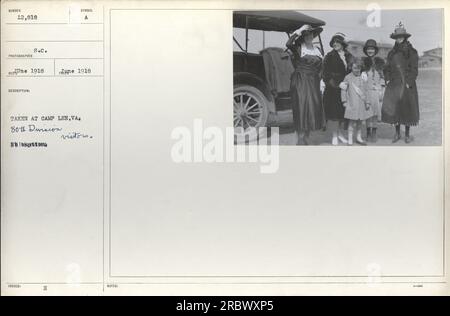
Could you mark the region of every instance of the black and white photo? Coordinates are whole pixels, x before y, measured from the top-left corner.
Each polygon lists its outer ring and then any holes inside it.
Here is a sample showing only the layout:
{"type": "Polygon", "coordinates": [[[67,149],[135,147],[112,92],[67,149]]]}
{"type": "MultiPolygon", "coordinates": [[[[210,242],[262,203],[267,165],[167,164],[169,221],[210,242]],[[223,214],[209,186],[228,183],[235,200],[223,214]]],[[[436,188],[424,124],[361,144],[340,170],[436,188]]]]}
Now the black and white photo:
{"type": "Polygon", "coordinates": [[[234,44],[233,63],[233,121],[236,137],[248,140],[264,137],[259,131],[263,127],[279,127],[281,145],[321,145],[398,146],[403,145],[434,146],[442,144],[442,10],[437,9],[409,10],[374,10],[363,11],[352,10],[318,11],[235,11],[233,15],[233,38],[234,44]]]}

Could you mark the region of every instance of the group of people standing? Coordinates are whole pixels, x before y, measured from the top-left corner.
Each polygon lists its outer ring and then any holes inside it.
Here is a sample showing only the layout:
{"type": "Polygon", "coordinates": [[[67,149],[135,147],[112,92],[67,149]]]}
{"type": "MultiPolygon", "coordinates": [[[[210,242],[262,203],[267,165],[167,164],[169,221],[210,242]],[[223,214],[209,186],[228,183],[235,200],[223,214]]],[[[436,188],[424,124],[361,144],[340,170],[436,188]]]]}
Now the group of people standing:
{"type": "Polygon", "coordinates": [[[330,41],[331,51],[323,57],[321,50],[313,44],[313,39],[322,32],[322,28],[305,25],[290,37],[286,45],[292,54],[292,60],[295,70],[291,78],[291,91],[296,140],[299,145],[308,145],[310,132],[323,129],[327,126],[332,130],[331,144],[336,145],[340,143],[352,145],[354,140],[361,145],[377,141],[377,130],[378,122],[384,122],[395,126],[395,132],[392,142],[397,142],[402,138],[400,126],[405,124],[405,143],[411,142],[410,127],[419,124],[419,110],[416,80],[418,73],[418,53],[407,39],[411,36],[400,22],[390,37],[396,41],[385,61],[377,55],[379,49],[375,40],[371,39],[366,41],[363,51],[366,57],[358,58],[348,52],[344,33],[336,33],[330,41]],[[365,140],[362,134],[363,122],[366,126],[366,135],[365,140]]]}

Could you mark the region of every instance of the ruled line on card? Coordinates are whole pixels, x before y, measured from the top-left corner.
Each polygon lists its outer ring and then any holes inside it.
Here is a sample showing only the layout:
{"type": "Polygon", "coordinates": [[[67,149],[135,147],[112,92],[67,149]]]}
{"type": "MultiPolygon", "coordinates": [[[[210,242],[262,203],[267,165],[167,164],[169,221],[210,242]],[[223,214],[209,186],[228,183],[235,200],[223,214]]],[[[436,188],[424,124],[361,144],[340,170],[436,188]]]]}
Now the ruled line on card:
{"type": "Polygon", "coordinates": [[[55,59],[60,60],[74,60],[78,59],[97,60],[101,60],[104,58],[90,57],[8,57],[5,59],[18,60],[51,60],[55,59]]]}
{"type": "Polygon", "coordinates": [[[11,25],[100,25],[104,24],[100,22],[84,23],[76,23],[58,22],[47,22],[33,23],[29,23],[11,22],[7,22],[4,24],[11,25]]]}
{"type": "Polygon", "coordinates": [[[4,42],[103,42],[103,40],[7,40],[4,42]]]}

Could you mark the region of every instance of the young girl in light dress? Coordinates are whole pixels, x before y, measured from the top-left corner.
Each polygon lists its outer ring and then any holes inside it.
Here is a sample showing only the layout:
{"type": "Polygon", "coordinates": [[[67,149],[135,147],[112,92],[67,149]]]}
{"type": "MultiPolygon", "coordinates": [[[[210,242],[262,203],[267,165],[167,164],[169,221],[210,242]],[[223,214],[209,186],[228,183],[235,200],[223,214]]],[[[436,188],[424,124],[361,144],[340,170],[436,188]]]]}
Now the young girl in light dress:
{"type": "Polygon", "coordinates": [[[348,145],[353,145],[354,130],[356,129],[356,143],[362,145],[366,145],[366,144],[362,137],[362,123],[373,115],[368,98],[368,87],[367,80],[365,80],[361,77],[362,61],[361,59],[355,59],[352,65],[352,72],[346,76],[340,86],[341,88],[341,99],[345,109],[344,118],[349,119],[348,134],[348,145]]]}

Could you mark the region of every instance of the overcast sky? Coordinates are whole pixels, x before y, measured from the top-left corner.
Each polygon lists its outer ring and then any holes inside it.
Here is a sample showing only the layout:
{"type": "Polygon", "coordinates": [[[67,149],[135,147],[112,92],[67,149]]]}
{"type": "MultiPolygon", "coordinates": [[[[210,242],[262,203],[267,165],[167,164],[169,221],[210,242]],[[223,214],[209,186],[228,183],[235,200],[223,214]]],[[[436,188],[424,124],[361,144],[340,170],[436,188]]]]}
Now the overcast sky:
{"type": "MultiPolygon", "coordinates": [[[[321,35],[324,45],[325,52],[330,51],[329,42],[332,36],[337,32],[341,32],[347,35],[347,40],[357,40],[364,41],[371,38],[384,43],[394,43],[390,36],[398,22],[402,21],[405,26],[408,33],[413,34],[409,39],[421,55],[424,50],[426,50],[438,47],[442,47],[442,10],[438,9],[428,9],[424,10],[381,10],[381,27],[368,27],[366,22],[369,12],[365,11],[300,11],[303,13],[327,22],[321,35]]],[[[287,35],[282,33],[274,32],[265,32],[266,47],[275,46],[284,46],[287,39],[287,35]]],[[[259,52],[262,48],[262,32],[249,30],[249,50],[252,52],[259,52]]],[[[234,29],[234,34],[238,41],[244,45],[244,40],[245,32],[240,29],[234,29]]],[[[234,45],[234,50],[239,50],[238,46],[234,45]]]]}

